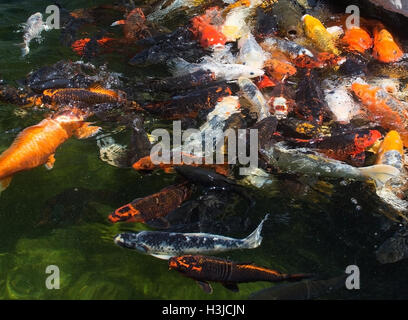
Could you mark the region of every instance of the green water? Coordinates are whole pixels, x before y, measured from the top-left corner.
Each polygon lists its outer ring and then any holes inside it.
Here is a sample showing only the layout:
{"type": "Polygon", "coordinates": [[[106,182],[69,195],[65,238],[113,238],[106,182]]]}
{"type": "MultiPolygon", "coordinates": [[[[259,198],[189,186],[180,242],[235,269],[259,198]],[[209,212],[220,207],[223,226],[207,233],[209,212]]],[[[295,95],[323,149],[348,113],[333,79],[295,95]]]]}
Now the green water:
{"type": "MultiPolygon", "coordinates": [[[[10,186],[0,197],[0,299],[246,299],[250,293],[271,285],[264,282],[241,284],[239,293],[234,293],[215,283],[213,295],[207,295],[193,282],[168,269],[167,262],[118,247],[111,241],[117,233],[127,230],[137,231],[147,229],[143,224],[108,224],[106,217],[112,210],[134,199],[156,192],[174,181],[176,175],[159,172],[149,175],[142,175],[132,170],[113,167],[101,161],[95,139],[77,140],[72,138],[57,150],[55,167],[49,171],[42,167],[16,174],[10,186]],[[47,290],[45,283],[48,274],[44,271],[48,265],[58,265],[61,278],[59,290],[47,290]]],[[[251,227],[224,236],[243,237],[250,233],[267,212],[272,218],[265,224],[262,244],[258,249],[234,251],[221,255],[238,261],[253,262],[285,272],[314,272],[330,278],[342,274],[348,265],[358,264],[361,274],[361,289],[352,291],[342,290],[322,298],[343,299],[391,299],[408,298],[406,283],[408,261],[404,261],[390,265],[381,265],[375,260],[374,250],[385,238],[381,216],[375,214],[379,204],[373,200],[372,191],[364,184],[354,183],[347,186],[333,185],[326,192],[304,191],[300,186],[281,179],[270,193],[256,192],[257,204],[250,214],[251,227]],[[363,209],[357,210],[350,198],[355,198],[363,209]]],[[[32,69],[64,59],[78,59],[69,49],[59,45],[59,30],[44,33],[43,44],[31,43],[31,53],[24,59],[20,59],[20,49],[14,45],[21,42],[22,34],[14,32],[33,12],[44,11],[49,1],[0,1],[0,75],[10,82],[24,77],[32,69]]],[[[0,105],[0,152],[6,149],[21,130],[40,121],[44,115],[40,112],[15,113],[15,106],[0,105]]],[[[126,65],[124,57],[110,57],[109,70],[137,75],[139,71],[126,65]]],[[[67,10],[96,5],[107,1],[77,1],[61,1],[67,10]]],[[[106,130],[105,123],[96,123],[106,130]]]]}

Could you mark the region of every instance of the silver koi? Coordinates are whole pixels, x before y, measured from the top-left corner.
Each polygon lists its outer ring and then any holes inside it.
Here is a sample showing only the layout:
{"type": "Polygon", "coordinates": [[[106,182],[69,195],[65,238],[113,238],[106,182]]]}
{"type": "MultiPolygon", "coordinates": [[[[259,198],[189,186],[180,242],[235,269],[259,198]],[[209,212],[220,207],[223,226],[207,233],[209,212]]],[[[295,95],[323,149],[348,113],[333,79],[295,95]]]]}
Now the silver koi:
{"type": "Polygon", "coordinates": [[[298,173],[329,178],[335,178],[352,179],[360,181],[366,181],[372,179],[375,183],[377,188],[379,189],[390,179],[400,174],[398,169],[389,165],[379,164],[366,167],[354,167],[343,162],[329,158],[318,153],[305,148],[289,149],[281,141],[269,149],[260,151],[270,164],[283,171],[289,173],[298,173]]]}
{"type": "Polygon", "coordinates": [[[250,79],[243,77],[238,78],[238,84],[242,92],[244,97],[256,108],[258,115],[258,122],[270,116],[269,107],[263,95],[254,83],[250,79]]]}
{"type": "Polygon", "coordinates": [[[260,246],[262,239],[261,233],[264,222],[268,219],[268,213],[255,230],[247,237],[243,239],[238,239],[217,235],[205,233],[180,233],[168,232],[144,231],[137,233],[121,233],[114,238],[115,244],[129,249],[133,249],[146,254],[151,255],[160,259],[168,259],[172,257],[187,254],[211,254],[238,249],[252,249],[260,246]]]}
{"type": "Polygon", "coordinates": [[[27,21],[23,25],[23,43],[19,45],[22,49],[22,56],[25,56],[30,52],[29,45],[32,39],[40,39],[41,32],[45,30],[45,31],[49,30],[49,27],[44,23],[42,14],[38,12],[29,17],[27,21]]]}

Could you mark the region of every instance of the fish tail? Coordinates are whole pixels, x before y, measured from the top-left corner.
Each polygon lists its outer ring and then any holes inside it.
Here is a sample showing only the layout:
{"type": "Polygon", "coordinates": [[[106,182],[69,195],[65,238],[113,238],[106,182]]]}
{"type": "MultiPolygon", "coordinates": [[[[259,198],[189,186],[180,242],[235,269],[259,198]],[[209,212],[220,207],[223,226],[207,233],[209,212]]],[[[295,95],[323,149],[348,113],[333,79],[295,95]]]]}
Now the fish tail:
{"type": "Polygon", "coordinates": [[[28,43],[21,43],[16,45],[21,48],[21,52],[23,57],[27,55],[28,54],[30,50],[28,45],[26,44],[28,43]]]}
{"type": "Polygon", "coordinates": [[[268,219],[269,215],[268,213],[258,226],[249,236],[242,240],[247,248],[255,248],[261,245],[262,239],[261,233],[263,226],[264,222],[268,219]]]}
{"type": "Polygon", "coordinates": [[[167,62],[169,70],[173,75],[181,75],[190,73],[189,68],[191,64],[182,58],[175,58],[167,62]]]}
{"type": "Polygon", "coordinates": [[[379,164],[377,165],[373,165],[371,166],[358,168],[358,169],[362,175],[373,180],[375,182],[377,189],[381,188],[388,180],[399,175],[400,171],[396,168],[392,166],[383,164],[379,164]]]}
{"type": "Polygon", "coordinates": [[[8,187],[12,179],[12,176],[5,178],[1,180],[0,181],[0,194],[8,187]]]}

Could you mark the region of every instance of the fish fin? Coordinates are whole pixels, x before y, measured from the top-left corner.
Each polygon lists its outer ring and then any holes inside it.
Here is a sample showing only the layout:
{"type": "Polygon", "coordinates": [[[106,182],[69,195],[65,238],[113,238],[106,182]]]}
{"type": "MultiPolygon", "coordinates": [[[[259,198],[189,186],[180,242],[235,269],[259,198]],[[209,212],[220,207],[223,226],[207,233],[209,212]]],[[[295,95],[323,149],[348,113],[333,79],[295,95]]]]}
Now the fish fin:
{"type": "Polygon", "coordinates": [[[224,287],[231,291],[235,292],[239,292],[239,288],[237,284],[235,283],[221,283],[224,287]]]}
{"type": "Polygon", "coordinates": [[[203,291],[209,294],[212,294],[213,290],[212,286],[207,282],[203,281],[196,280],[197,284],[200,286],[203,291]]]}
{"type": "Polygon", "coordinates": [[[170,223],[165,218],[161,217],[154,219],[145,222],[145,224],[149,226],[150,227],[158,229],[167,229],[170,227],[170,223]]]}
{"type": "Polygon", "coordinates": [[[79,139],[85,139],[95,135],[96,134],[101,131],[101,127],[97,126],[90,126],[90,123],[86,122],[86,123],[75,131],[74,135],[79,139]]]}
{"type": "Polygon", "coordinates": [[[400,171],[396,168],[392,166],[383,164],[377,164],[379,165],[374,165],[366,167],[357,168],[361,173],[363,175],[368,178],[372,179],[375,182],[377,189],[382,187],[388,180],[399,175],[400,171]]]}
{"type": "Polygon", "coordinates": [[[21,48],[22,57],[27,56],[30,51],[29,46],[25,43],[21,43],[16,45],[21,48]]]}
{"type": "Polygon", "coordinates": [[[124,25],[125,24],[125,20],[121,19],[123,20],[119,20],[112,23],[111,26],[124,25]]]}
{"type": "Polygon", "coordinates": [[[97,93],[103,94],[111,96],[115,98],[119,98],[119,97],[118,93],[112,90],[107,89],[102,87],[100,83],[94,83],[87,89],[92,92],[97,93]]]}
{"type": "Polygon", "coordinates": [[[150,255],[159,259],[167,260],[171,258],[172,257],[174,256],[170,255],[166,255],[154,254],[150,254],[150,255]]]}
{"type": "Polygon", "coordinates": [[[190,73],[189,69],[190,69],[191,64],[182,58],[176,58],[169,60],[167,63],[169,72],[174,76],[186,74],[190,73]]]}
{"type": "Polygon", "coordinates": [[[46,163],[45,164],[46,169],[50,170],[54,167],[55,159],[55,154],[51,154],[53,155],[50,155],[46,163]]]}
{"type": "Polygon", "coordinates": [[[164,172],[169,174],[170,173],[174,173],[175,172],[174,168],[170,167],[165,167],[167,168],[163,168],[163,170],[164,172]]]}
{"type": "Polygon", "coordinates": [[[5,178],[1,180],[0,181],[0,193],[2,192],[8,187],[11,182],[12,178],[12,176],[10,176],[5,178]]]}
{"type": "Polygon", "coordinates": [[[258,247],[261,243],[262,242],[262,238],[261,233],[264,222],[268,219],[269,215],[268,213],[258,226],[249,236],[244,239],[243,240],[246,246],[246,248],[254,248],[258,247]]]}
{"type": "Polygon", "coordinates": [[[350,155],[350,159],[352,163],[353,166],[360,166],[364,164],[365,158],[365,152],[360,152],[362,153],[354,154],[350,155]]]}

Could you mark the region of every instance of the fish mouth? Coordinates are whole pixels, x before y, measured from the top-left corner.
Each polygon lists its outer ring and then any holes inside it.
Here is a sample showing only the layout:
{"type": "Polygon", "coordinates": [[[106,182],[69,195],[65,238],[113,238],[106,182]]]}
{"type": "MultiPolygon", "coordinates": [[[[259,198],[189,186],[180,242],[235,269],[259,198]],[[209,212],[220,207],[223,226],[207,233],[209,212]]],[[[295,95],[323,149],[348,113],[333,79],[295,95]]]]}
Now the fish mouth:
{"type": "Polygon", "coordinates": [[[114,243],[119,246],[122,247],[139,251],[143,253],[148,253],[149,250],[147,246],[143,245],[144,244],[137,243],[137,239],[136,239],[134,234],[130,233],[121,233],[123,234],[119,234],[114,237],[114,243]]]}

